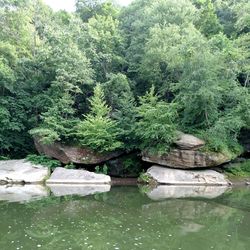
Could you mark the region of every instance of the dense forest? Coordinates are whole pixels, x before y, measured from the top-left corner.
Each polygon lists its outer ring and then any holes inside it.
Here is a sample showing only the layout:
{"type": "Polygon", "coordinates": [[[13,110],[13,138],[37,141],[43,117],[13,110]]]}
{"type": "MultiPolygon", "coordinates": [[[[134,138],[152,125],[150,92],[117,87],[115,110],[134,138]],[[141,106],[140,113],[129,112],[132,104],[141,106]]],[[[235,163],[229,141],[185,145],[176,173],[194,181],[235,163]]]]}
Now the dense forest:
{"type": "Polygon", "coordinates": [[[242,149],[238,139],[241,130],[250,126],[250,0],[134,0],[128,7],[121,7],[111,1],[91,0],[77,0],[75,13],[60,11],[56,12],[39,0],[0,0],[0,156],[23,157],[34,151],[33,136],[40,138],[43,143],[48,144],[59,141],[63,143],[87,147],[99,152],[107,152],[119,149],[130,151],[136,149],[153,151],[161,154],[169,150],[179,130],[199,136],[207,142],[205,149],[233,156],[241,153],[242,149]]]}

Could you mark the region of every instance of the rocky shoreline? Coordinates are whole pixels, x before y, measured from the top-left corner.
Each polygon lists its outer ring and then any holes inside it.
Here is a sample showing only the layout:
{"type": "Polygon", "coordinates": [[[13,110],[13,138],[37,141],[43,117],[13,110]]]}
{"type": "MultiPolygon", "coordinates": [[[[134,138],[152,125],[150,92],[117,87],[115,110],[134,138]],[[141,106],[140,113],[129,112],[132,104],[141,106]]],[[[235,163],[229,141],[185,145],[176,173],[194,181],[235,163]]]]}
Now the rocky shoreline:
{"type": "Polygon", "coordinates": [[[54,196],[71,195],[77,195],[84,196],[97,193],[109,192],[111,186],[132,185],[139,185],[141,189],[151,200],[158,200],[170,198],[192,198],[196,197],[211,198],[217,197],[231,189],[234,186],[250,185],[250,177],[230,177],[221,169],[221,164],[231,161],[228,157],[222,154],[208,152],[204,152],[203,149],[205,142],[195,136],[181,133],[170,152],[160,156],[151,154],[147,152],[142,152],[141,156],[143,161],[153,165],[147,167],[145,174],[141,174],[139,178],[115,178],[106,174],[98,173],[94,173],[91,167],[89,171],[85,169],[84,164],[95,164],[108,161],[112,158],[113,167],[117,166],[118,169],[112,169],[113,173],[119,173],[125,165],[124,161],[120,156],[122,152],[112,152],[109,154],[97,154],[86,149],[79,149],[59,144],[54,144],[49,146],[45,146],[36,141],[36,147],[39,152],[58,159],[63,163],[70,163],[68,162],[81,163],[82,169],[67,169],[62,167],[58,167],[52,172],[45,166],[34,164],[25,159],[19,160],[14,160],[0,161],[0,200],[7,198],[9,194],[14,200],[18,200],[19,196],[27,199],[46,196],[49,189],[54,196]]]}
{"type": "Polygon", "coordinates": [[[35,165],[25,160],[11,160],[9,161],[0,161],[0,200],[6,200],[10,202],[24,202],[36,199],[45,198],[51,194],[55,196],[75,195],[84,196],[109,192],[112,186],[135,185],[150,199],[154,201],[173,198],[177,199],[182,198],[201,198],[212,199],[220,196],[224,193],[229,191],[236,186],[246,186],[250,184],[250,178],[227,178],[224,174],[211,170],[194,170],[190,171],[177,169],[173,169],[156,166],[150,167],[146,174],[150,175],[157,181],[142,185],[137,178],[112,178],[108,175],[98,174],[84,170],[57,168],[50,176],[48,168],[39,165],[35,165]]]}

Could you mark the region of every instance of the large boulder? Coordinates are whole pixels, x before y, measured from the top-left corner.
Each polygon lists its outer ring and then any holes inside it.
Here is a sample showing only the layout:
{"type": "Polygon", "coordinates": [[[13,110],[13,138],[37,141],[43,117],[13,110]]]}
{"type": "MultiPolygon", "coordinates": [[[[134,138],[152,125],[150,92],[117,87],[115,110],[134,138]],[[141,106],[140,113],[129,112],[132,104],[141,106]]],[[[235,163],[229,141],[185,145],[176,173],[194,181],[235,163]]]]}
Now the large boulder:
{"type": "Polygon", "coordinates": [[[176,168],[185,169],[204,168],[215,167],[221,165],[230,161],[231,159],[225,155],[221,153],[211,152],[206,152],[199,149],[205,145],[204,141],[192,135],[179,132],[179,135],[177,139],[174,143],[175,147],[171,151],[160,156],[156,154],[154,154],[147,152],[142,152],[142,160],[153,163],[169,167],[176,168]]]}
{"type": "Polygon", "coordinates": [[[227,186],[194,186],[188,185],[190,186],[169,185],[160,185],[152,189],[147,192],[146,193],[149,198],[153,200],[173,199],[182,198],[200,198],[213,199],[219,197],[229,189],[231,189],[227,186]]]}
{"type": "Polygon", "coordinates": [[[47,177],[49,176],[50,172],[48,168],[41,165],[36,165],[31,163],[31,162],[24,160],[8,160],[6,161],[0,161],[0,184],[15,183],[40,183],[44,182],[47,177]]]}
{"type": "Polygon", "coordinates": [[[213,170],[185,170],[173,169],[157,166],[152,166],[152,167],[148,169],[146,174],[158,183],[160,184],[175,185],[224,185],[226,186],[230,184],[230,183],[224,175],[213,170]]]}
{"type": "Polygon", "coordinates": [[[54,170],[54,171],[51,176],[46,182],[48,184],[110,184],[111,180],[110,176],[102,174],[98,174],[84,170],[68,169],[67,169],[59,167],[54,170]]]}
{"type": "Polygon", "coordinates": [[[40,154],[44,154],[50,157],[57,159],[61,162],[65,164],[67,164],[71,162],[79,164],[99,164],[106,161],[119,156],[124,152],[121,151],[116,151],[108,153],[98,153],[93,151],[93,150],[86,148],[72,146],[68,146],[60,143],[55,143],[47,145],[46,143],[46,145],[40,142],[39,139],[35,138],[34,140],[36,149],[40,154]]]}
{"type": "Polygon", "coordinates": [[[142,154],[142,160],[149,162],[154,163],[165,166],[175,168],[184,169],[205,168],[218,166],[222,164],[230,161],[230,157],[229,159],[226,155],[219,153],[205,152],[194,150],[190,150],[172,149],[169,153],[161,155],[161,156],[149,154],[150,153],[144,152],[142,154]]]}
{"type": "Polygon", "coordinates": [[[174,143],[176,144],[178,148],[186,150],[195,150],[200,148],[205,145],[205,142],[202,140],[192,135],[188,134],[180,133],[180,135],[176,142],[174,143]]]}

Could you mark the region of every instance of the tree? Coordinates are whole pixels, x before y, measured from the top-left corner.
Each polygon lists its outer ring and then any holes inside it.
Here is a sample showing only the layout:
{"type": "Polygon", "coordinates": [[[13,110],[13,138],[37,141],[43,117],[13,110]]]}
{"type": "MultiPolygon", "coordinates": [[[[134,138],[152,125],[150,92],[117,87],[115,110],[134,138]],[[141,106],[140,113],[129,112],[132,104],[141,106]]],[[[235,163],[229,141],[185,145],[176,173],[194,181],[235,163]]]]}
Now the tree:
{"type": "Polygon", "coordinates": [[[81,18],[83,22],[88,22],[89,19],[96,16],[96,15],[107,16],[117,17],[118,13],[118,9],[113,7],[112,1],[98,0],[77,0],[76,3],[76,12],[81,18]]]}
{"type": "Polygon", "coordinates": [[[77,133],[76,132],[77,139],[81,146],[86,146],[97,152],[109,152],[118,149],[122,149],[123,143],[119,139],[119,129],[116,121],[112,120],[109,116],[111,109],[107,105],[104,99],[104,94],[102,89],[99,83],[94,89],[94,96],[90,100],[90,110],[89,114],[85,115],[83,120],[77,125],[76,129],[77,133]]]}
{"type": "Polygon", "coordinates": [[[249,43],[249,0],[134,0],[129,6],[121,8],[112,1],[94,0],[78,0],[76,13],[61,11],[55,12],[41,0],[0,0],[0,126],[0,149],[2,154],[10,155],[19,151],[20,157],[33,150],[31,133],[48,143],[56,142],[80,144],[102,152],[123,148],[129,151],[138,148],[145,150],[166,151],[171,145],[176,127],[186,132],[200,134],[208,143],[208,150],[230,152],[237,155],[240,148],[237,139],[241,129],[250,127],[249,100],[250,83],[249,43]],[[144,94],[153,84],[159,96],[152,91],[144,94]],[[89,99],[96,84],[95,95],[89,99]]]}
{"type": "Polygon", "coordinates": [[[0,40],[0,94],[5,96],[5,92],[13,92],[13,89],[16,78],[15,69],[17,65],[17,57],[15,47],[6,42],[1,42],[0,40]]]}
{"type": "Polygon", "coordinates": [[[118,126],[121,130],[120,134],[120,138],[126,146],[126,150],[129,151],[136,148],[135,124],[136,122],[136,105],[135,100],[130,86],[129,79],[123,74],[119,73],[117,74],[113,74],[109,75],[109,80],[102,85],[108,105],[112,108],[111,116],[118,122],[118,126]]]}
{"type": "MultiPolygon", "coordinates": [[[[137,94],[144,94],[146,89],[147,89],[154,83],[157,89],[159,89],[157,85],[162,83],[151,82],[144,74],[141,70],[141,65],[143,62],[146,51],[145,46],[151,34],[151,30],[158,27],[160,28],[169,25],[173,25],[182,26],[194,22],[197,18],[197,10],[193,4],[189,1],[183,0],[179,1],[175,0],[155,0],[151,1],[147,0],[139,0],[134,2],[121,14],[122,30],[126,37],[126,60],[128,63],[128,70],[129,76],[135,80],[137,85],[136,88],[137,94]]],[[[156,45],[155,49],[157,49],[156,45]]]]}
{"type": "Polygon", "coordinates": [[[47,144],[51,144],[60,141],[65,142],[72,143],[72,139],[73,129],[78,121],[75,117],[74,119],[75,110],[73,108],[74,101],[69,93],[64,93],[61,97],[56,100],[52,100],[51,106],[48,111],[43,113],[41,117],[42,121],[41,125],[37,128],[31,130],[30,133],[33,136],[37,137],[42,143],[47,144]]]}
{"type": "Polygon", "coordinates": [[[185,68],[184,64],[190,59],[195,51],[203,50],[207,50],[206,40],[199,31],[195,28],[193,24],[186,24],[181,26],[173,24],[171,25],[167,24],[165,25],[156,25],[150,29],[150,34],[147,42],[145,45],[145,53],[142,59],[142,62],[140,66],[140,73],[147,82],[155,85],[160,92],[168,97],[171,93],[171,86],[175,83],[179,82],[185,68]]]}
{"type": "Polygon", "coordinates": [[[200,11],[200,17],[198,21],[197,22],[197,26],[204,35],[210,37],[214,35],[220,33],[218,32],[222,31],[222,27],[216,14],[216,11],[213,3],[212,0],[207,0],[203,3],[201,4],[200,11]]]}
{"type": "Polygon", "coordinates": [[[155,93],[154,87],[151,87],[150,91],[140,98],[140,105],[137,109],[138,115],[138,121],[136,124],[136,128],[135,133],[139,141],[139,148],[144,151],[148,151],[150,153],[156,153],[160,155],[168,152],[176,136],[176,116],[177,118],[176,108],[174,104],[167,103],[159,100],[159,97],[155,93]]]}
{"type": "Polygon", "coordinates": [[[87,57],[91,59],[92,65],[95,71],[96,79],[97,82],[106,82],[108,74],[118,72],[122,70],[124,62],[123,55],[123,39],[119,30],[119,21],[111,16],[105,16],[97,15],[88,20],[86,35],[83,39],[80,45],[86,52],[87,57]]]}

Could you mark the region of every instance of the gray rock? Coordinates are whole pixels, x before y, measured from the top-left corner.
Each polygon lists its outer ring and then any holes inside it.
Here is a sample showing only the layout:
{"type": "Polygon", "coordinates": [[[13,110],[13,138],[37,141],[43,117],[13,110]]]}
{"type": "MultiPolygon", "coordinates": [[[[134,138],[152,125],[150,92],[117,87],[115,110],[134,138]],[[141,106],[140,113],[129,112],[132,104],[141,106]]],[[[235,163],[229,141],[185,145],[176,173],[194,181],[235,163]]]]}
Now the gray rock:
{"type": "Polygon", "coordinates": [[[222,164],[230,161],[230,159],[226,156],[220,153],[210,153],[202,152],[194,150],[189,150],[173,149],[168,153],[161,156],[155,155],[150,154],[146,152],[143,152],[142,157],[143,160],[149,162],[154,163],[165,166],[174,168],[187,169],[201,168],[214,167],[218,166],[222,164]]]}
{"type": "Polygon", "coordinates": [[[161,200],[171,198],[177,199],[178,198],[203,198],[212,199],[218,197],[228,190],[230,188],[227,186],[182,186],[164,185],[160,185],[146,193],[149,198],[153,200],[161,200]]]}
{"type": "Polygon", "coordinates": [[[179,139],[174,143],[176,144],[178,148],[188,150],[195,150],[200,148],[205,145],[205,142],[202,140],[192,135],[188,134],[181,133],[179,139]]]}
{"type": "Polygon", "coordinates": [[[14,185],[12,186],[0,186],[0,200],[4,200],[10,202],[21,202],[19,203],[27,202],[33,200],[40,199],[44,197],[48,196],[48,191],[45,186],[41,185],[14,185]]]}
{"type": "Polygon", "coordinates": [[[47,184],[47,186],[51,189],[52,193],[56,196],[75,195],[83,196],[92,195],[98,193],[102,193],[111,191],[110,190],[111,186],[107,184],[97,184],[99,185],[93,184],[81,185],[77,184],[73,185],[63,184],[47,184]]]}
{"type": "Polygon", "coordinates": [[[107,184],[111,183],[111,179],[110,176],[102,174],[98,174],[84,170],[68,169],[67,169],[59,167],[54,170],[54,171],[51,176],[46,182],[48,184],[107,184]]]}
{"type": "Polygon", "coordinates": [[[173,169],[156,166],[152,166],[151,168],[147,170],[147,174],[151,177],[158,183],[162,184],[179,185],[229,185],[229,181],[227,179],[224,175],[213,170],[185,170],[173,169]]]}
{"type": "Polygon", "coordinates": [[[47,177],[48,177],[50,172],[48,168],[41,165],[37,165],[33,164],[32,163],[25,160],[9,160],[5,161],[0,161],[0,183],[40,183],[44,182],[47,177]]]}

